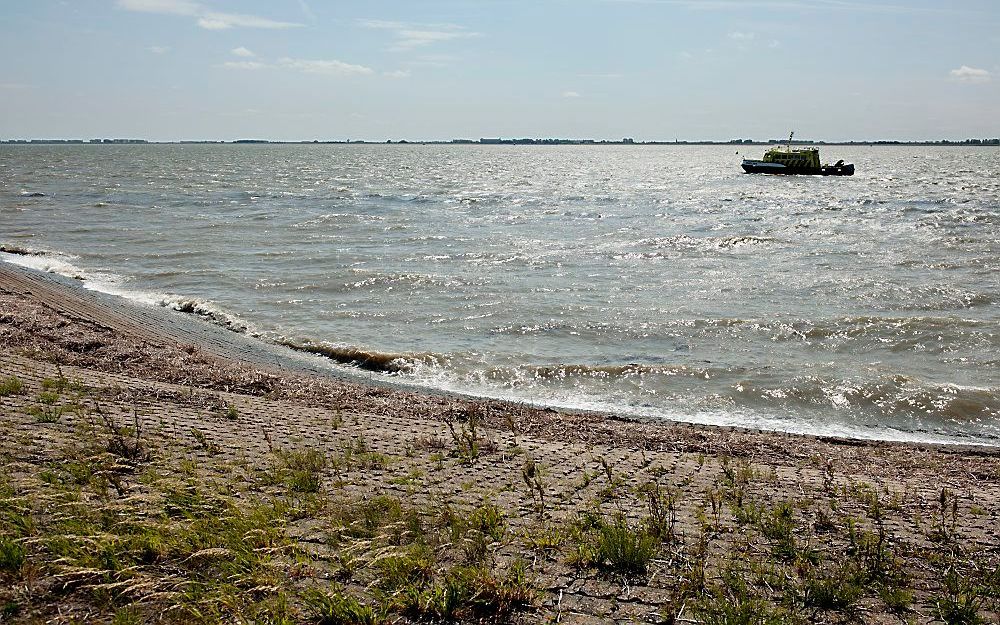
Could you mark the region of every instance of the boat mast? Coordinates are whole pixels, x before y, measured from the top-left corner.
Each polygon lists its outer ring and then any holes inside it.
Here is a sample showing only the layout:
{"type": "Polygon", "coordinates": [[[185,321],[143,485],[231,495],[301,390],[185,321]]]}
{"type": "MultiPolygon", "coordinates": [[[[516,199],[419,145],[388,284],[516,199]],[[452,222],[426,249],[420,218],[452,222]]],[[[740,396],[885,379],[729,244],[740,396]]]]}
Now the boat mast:
{"type": "Polygon", "coordinates": [[[791,130],[789,137],[787,147],[790,151],[791,148],[792,138],[794,134],[794,129],[792,132],[791,130]]]}

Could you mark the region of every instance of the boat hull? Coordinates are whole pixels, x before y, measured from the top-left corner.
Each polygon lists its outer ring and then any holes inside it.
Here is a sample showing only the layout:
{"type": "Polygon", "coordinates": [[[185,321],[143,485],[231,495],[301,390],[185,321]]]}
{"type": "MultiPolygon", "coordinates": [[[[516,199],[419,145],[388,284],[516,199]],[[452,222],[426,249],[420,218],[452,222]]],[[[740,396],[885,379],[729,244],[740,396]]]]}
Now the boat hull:
{"type": "Polygon", "coordinates": [[[827,165],[817,168],[789,167],[782,164],[762,161],[743,160],[742,167],[746,173],[758,173],[788,175],[812,175],[835,176],[852,176],[854,172],[854,164],[832,165],[827,165]]]}

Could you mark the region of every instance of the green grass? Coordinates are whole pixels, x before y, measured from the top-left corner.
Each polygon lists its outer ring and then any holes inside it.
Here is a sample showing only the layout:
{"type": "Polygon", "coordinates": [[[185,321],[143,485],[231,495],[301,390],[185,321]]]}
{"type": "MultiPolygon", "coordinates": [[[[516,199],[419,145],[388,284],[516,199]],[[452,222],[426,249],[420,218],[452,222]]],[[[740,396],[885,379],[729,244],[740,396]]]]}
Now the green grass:
{"type": "Polygon", "coordinates": [[[659,541],[648,532],[648,523],[633,525],[620,515],[611,520],[589,513],[578,517],[571,535],[575,543],[576,551],[571,557],[571,561],[586,566],[594,566],[603,572],[627,576],[646,574],[650,562],[657,553],[659,541]]]}
{"type": "Polygon", "coordinates": [[[21,380],[14,376],[10,376],[0,380],[0,397],[3,397],[20,394],[24,392],[24,385],[21,380]]]}
{"type": "Polygon", "coordinates": [[[21,542],[10,536],[0,535],[0,572],[10,574],[16,576],[21,570],[25,562],[25,550],[21,542]]]}
{"type": "Polygon", "coordinates": [[[279,465],[278,470],[283,476],[283,480],[290,490],[301,493],[315,493],[320,491],[322,486],[322,473],[327,464],[326,456],[322,451],[315,449],[306,449],[302,450],[275,450],[279,465]]]}
{"type": "Polygon", "coordinates": [[[312,622],[318,625],[380,625],[388,622],[388,614],[385,608],[362,603],[356,598],[339,591],[331,593],[312,588],[305,596],[305,601],[309,609],[312,622]]]}

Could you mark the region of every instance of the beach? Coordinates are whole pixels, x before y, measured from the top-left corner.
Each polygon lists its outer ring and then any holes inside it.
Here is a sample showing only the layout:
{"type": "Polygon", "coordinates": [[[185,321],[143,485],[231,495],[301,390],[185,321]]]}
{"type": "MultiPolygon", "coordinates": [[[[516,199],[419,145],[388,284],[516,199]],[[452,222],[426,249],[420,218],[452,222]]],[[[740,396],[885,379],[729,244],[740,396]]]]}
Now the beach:
{"type": "Polygon", "coordinates": [[[997,619],[1000,496],[997,448],[869,441],[626,419],[614,414],[573,412],[339,378],[297,355],[170,310],[85,290],[71,280],[0,262],[0,501],[2,622],[415,622],[436,620],[585,623],[974,622],[997,619]]]}

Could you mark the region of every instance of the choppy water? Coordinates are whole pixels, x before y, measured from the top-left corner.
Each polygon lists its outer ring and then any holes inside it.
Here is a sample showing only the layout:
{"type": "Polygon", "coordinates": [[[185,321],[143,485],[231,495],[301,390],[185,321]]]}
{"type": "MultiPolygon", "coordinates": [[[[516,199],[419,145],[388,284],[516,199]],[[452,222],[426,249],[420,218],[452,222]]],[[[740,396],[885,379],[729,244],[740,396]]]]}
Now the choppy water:
{"type": "Polygon", "coordinates": [[[689,421],[878,438],[1000,443],[1000,150],[986,148],[826,147],[824,161],[843,159],[858,166],[854,178],[746,176],[733,147],[631,147],[154,145],[146,146],[0,146],[0,244],[44,255],[0,254],[2,259],[82,277],[87,286],[203,314],[217,322],[329,355],[331,365],[426,386],[549,404],[689,421]]]}

